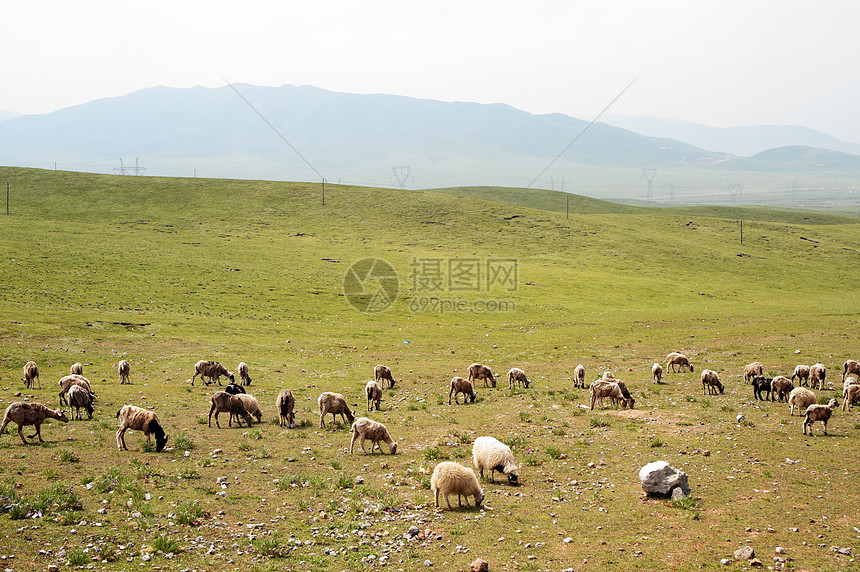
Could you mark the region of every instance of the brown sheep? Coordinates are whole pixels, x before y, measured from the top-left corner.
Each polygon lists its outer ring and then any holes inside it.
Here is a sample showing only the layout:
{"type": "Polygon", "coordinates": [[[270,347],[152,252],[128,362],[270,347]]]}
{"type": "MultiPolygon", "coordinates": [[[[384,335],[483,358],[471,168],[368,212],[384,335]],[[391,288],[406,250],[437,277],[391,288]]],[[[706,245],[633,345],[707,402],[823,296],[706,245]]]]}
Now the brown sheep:
{"type": "Polygon", "coordinates": [[[759,376],[763,376],[763,365],[759,362],[753,362],[743,367],[743,373],[744,383],[749,383],[754,377],[759,376]]]}
{"type": "Polygon", "coordinates": [[[68,395],[68,401],[70,408],[74,407],[76,412],[72,419],[81,420],[80,410],[82,407],[86,410],[89,419],[92,419],[94,409],[92,403],[92,398],[90,392],[78,385],[73,385],[69,388],[68,395]]]}
{"type": "Polygon", "coordinates": [[[460,393],[464,393],[464,404],[467,398],[470,402],[474,403],[476,398],[476,394],[470,381],[460,377],[455,377],[450,381],[449,402],[451,405],[452,395],[455,403],[459,404],[458,398],[460,393]]]}
{"type": "Polygon", "coordinates": [[[249,370],[248,365],[244,362],[239,362],[237,370],[240,377],[240,383],[247,386],[251,385],[252,380],[249,375],[249,370]]]}
{"type": "Polygon", "coordinates": [[[824,386],[824,382],[826,377],[826,368],[822,363],[817,363],[810,367],[810,387],[814,387],[814,386],[817,381],[819,390],[823,390],[824,386]]]}
{"type": "Polygon", "coordinates": [[[228,371],[227,368],[218,362],[212,361],[200,360],[195,365],[195,372],[190,383],[193,387],[195,378],[200,375],[204,385],[208,385],[217,381],[219,385],[222,385],[220,381],[220,376],[225,376],[229,378],[231,382],[235,383],[235,378],[234,374],[228,371]],[[205,381],[208,376],[209,381],[205,381]]]}
{"type": "Polygon", "coordinates": [[[28,361],[24,367],[24,378],[25,388],[30,389],[35,385],[35,381],[39,381],[39,389],[41,389],[41,383],[39,377],[39,372],[37,364],[33,361],[28,361]]]}
{"type": "Polygon", "coordinates": [[[93,399],[95,398],[95,392],[93,392],[89,380],[82,376],[78,375],[71,375],[63,377],[59,380],[59,384],[62,388],[58,394],[60,405],[68,405],[66,395],[71,387],[75,385],[82,387],[88,391],[93,399]]]}
{"type": "Polygon", "coordinates": [[[23,426],[34,425],[36,432],[28,437],[30,438],[37,436],[40,442],[44,442],[40,433],[40,427],[46,418],[56,419],[66,424],[69,421],[64,412],[59,409],[52,410],[40,403],[32,402],[14,402],[9,405],[5,411],[2,424],[0,427],[0,437],[4,432],[7,425],[11,420],[18,425],[18,434],[24,444],[28,444],[22,432],[23,426]]]}
{"type": "Polygon", "coordinates": [[[361,417],[354,422],[351,427],[352,436],[350,444],[349,453],[353,454],[353,447],[356,439],[360,439],[360,445],[364,453],[367,454],[364,444],[366,439],[371,440],[371,454],[374,454],[374,448],[379,448],[381,454],[383,452],[380,443],[385,442],[388,446],[390,455],[395,455],[397,450],[397,443],[391,438],[385,425],[365,417],[361,417]]]}
{"type": "Polygon", "coordinates": [[[80,362],[73,364],[70,368],[70,375],[77,375],[82,376],[83,374],[83,366],[80,362]]]}
{"type": "Polygon", "coordinates": [[[677,352],[673,352],[667,355],[667,365],[666,370],[674,372],[676,371],[675,367],[677,366],[682,373],[687,368],[689,368],[691,373],[695,371],[686,356],[677,352]]]}
{"type": "Polygon", "coordinates": [[[792,383],[797,376],[799,385],[799,387],[806,385],[808,386],[809,384],[810,367],[806,365],[801,364],[796,366],[791,378],[792,383]]]}
{"type": "Polygon", "coordinates": [[[574,370],[573,374],[574,388],[585,388],[584,382],[586,373],[583,365],[579,363],[574,370]]]}
{"type": "MultiPolygon", "coordinates": [[[[259,404],[255,397],[252,395],[244,393],[239,393],[234,396],[239,398],[243,403],[248,414],[257,418],[258,423],[262,421],[262,412],[259,404]]],[[[233,411],[229,414],[236,419],[239,422],[238,416],[233,411]]]]}
{"type": "Polygon", "coordinates": [[[284,389],[279,394],[276,400],[276,408],[279,412],[279,422],[281,427],[288,426],[290,429],[296,427],[294,413],[295,399],[290,390],[284,389]]]}
{"type": "Polygon", "coordinates": [[[853,403],[860,403],[860,385],[854,384],[845,386],[843,393],[843,403],[842,407],[845,412],[849,412],[853,403]]]}
{"type": "Polygon", "coordinates": [[[827,436],[827,423],[831,416],[834,408],[838,407],[838,403],[836,399],[831,398],[826,406],[825,405],[813,404],[808,406],[805,412],[805,418],[803,424],[803,435],[807,434],[807,426],[809,429],[809,436],[812,436],[812,424],[816,421],[822,421],[824,428],[823,434],[827,436]]]}
{"type": "Polygon", "coordinates": [[[487,386],[487,380],[491,383],[492,387],[496,388],[496,381],[490,368],[481,364],[474,363],[469,366],[469,376],[468,380],[470,381],[483,379],[485,389],[487,386]]]}
{"type": "Polygon", "coordinates": [[[775,376],[771,383],[771,400],[781,401],[785,400],[787,402],[790,394],[794,388],[792,381],[784,376],[775,376]]]}
{"type": "Polygon", "coordinates": [[[663,369],[660,363],[655,362],[652,366],[652,376],[654,381],[658,384],[662,381],[663,369]]]}
{"type": "Polygon", "coordinates": [[[389,388],[394,388],[395,382],[391,370],[387,366],[379,364],[375,366],[374,371],[375,380],[380,382],[382,389],[386,389],[386,380],[389,384],[389,388]]]}
{"type": "MultiPolygon", "coordinates": [[[[590,384],[590,406],[593,411],[595,404],[599,402],[601,409],[605,408],[603,401],[604,398],[609,397],[612,406],[616,406],[620,404],[623,407],[627,407],[628,401],[624,396],[619,383],[602,379],[598,379],[590,384]]],[[[632,402],[629,406],[632,408],[632,402]]]]}
{"type": "Polygon", "coordinates": [[[320,413],[320,427],[325,429],[324,417],[328,414],[332,414],[333,420],[333,428],[337,420],[335,416],[339,415],[347,422],[352,423],[355,419],[354,414],[348,405],[342,394],[331,392],[324,392],[318,398],[318,402],[320,413]]]}
{"type": "Polygon", "coordinates": [[[120,380],[120,384],[125,384],[130,383],[129,379],[130,371],[130,363],[126,360],[122,360],[118,363],[117,367],[120,380]]]}
{"type": "Polygon", "coordinates": [[[376,381],[372,380],[367,382],[365,390],[367,401],[367,411],[372,411],[375,404],[377,412],[380,408],[380,402],[381,404],[383,390],[381,385],[376,381]]]}
{"type": "Polygon", "coordinates": [[[211,398],[208,426],[211,427],[211,420],[213,412],[215,413],[216,427],[220,428],[218,417],[219,413],[227,411],[229,415],[228,424],[232,428],[232,419],[234,414],[236,415],[238,424],[241,428],[241,421],[240,417],[246,421],[249,427],[252,425],[252,417],[248,412],[243,401],[237,396],[231,395],[223,391],[218,391],[211,398]]]}
{"type": "Polygon", "coordinates": [[[703,389],[703,393],[712,394],[716,394],[718,389],[720,394],[724,393],[724,386],[720,381],[717,373],[712,370],[706,369],[702,371],[701,377],[703,389]]]}
{"type": "Polygon", "coordinates": [[[521,385],[525,388],[529,388],[531,382],[527,378],[526,374],[522,369],[514,367],[510,369],[508,373],[509,381],[509,388],[512,389],[519,383],[521,385]]]}
{"type": "Polygon", "coordinates": [[[128,450],[124,438],[125,432],[130,429],[135,430],[142,431],[146,438],[147,447],[151,447],[151,435],[155,435],[156,443],[155,451],[161,452],[164,448],[169,437],[165,432],[159,421],[157,416],[154,412],[132,405],[125,405],[118,411],[116,416],[119,424],[119,428],[116,434],[116,440],[119,451],[128,450]]]}
{"type": "Polygon", "coordinates": [[[860,362],[850,359],[845,361],[843,365],[842,381],[844,382],[846,377],[851,374],[854,374],[860,377],[860,362]]]}
{"type": "Polygon", "coordinates": [[[803,412],[810,405],[816,403],[816,398],[814,393],[808,389],[800,387],[797,387],[790,393],[788,402],[790,406],[790,415],[793,416],[794,407],[798,408],[799,413],[803,412]]]}

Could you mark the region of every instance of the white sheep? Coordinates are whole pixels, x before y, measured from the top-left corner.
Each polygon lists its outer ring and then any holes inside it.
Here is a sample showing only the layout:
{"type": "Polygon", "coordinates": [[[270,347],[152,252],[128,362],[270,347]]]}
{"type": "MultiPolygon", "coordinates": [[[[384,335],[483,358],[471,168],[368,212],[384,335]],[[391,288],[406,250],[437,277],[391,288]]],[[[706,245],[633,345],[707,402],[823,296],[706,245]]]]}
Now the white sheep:
{"type": "Polygon", "coordinates": [[[155,435],[156,443],[155,449],[159,452],[163,450],[169,437],[164,431],[155,412],[131,405],[124,405],[116,414],[119,424],[119,428],[116,434],[116,440],[119,451],[128,450],[124,438],[125,432],[129,429],[138,430],[143,432],[146,438],[147,446],[151,447],[151,435],[155,435]]]}
{"type": "Polygon", "coordinates": [[[608,397],[612,406],[616,406],[620,404],[624,407],[628,406],[628,402],[624,395],[618,383],[604,379],[598,379],[591,383],[589,388],[590,392],[590,406],[593,411],[595,404],[599,402],[601,408],[605,408],[603,401],[604,398],[608,397]]]}
{"type": "Polygon", "coordinates": [[[78,375],[82,376],[83,374],[83,366],[82,364],[78,362],[79,363],[74,363],[70,368],[70,375],[78,375]]]}
{"type": "Polygon", "coordinates": [[[380,382],[383,389],[385,389],[385,383],[387,380],[389,384],[389,388],[393,388],[395,384],[395,381],[392,375],[391,371],[388,367],[384,365],[379,364],[375,366],[374,371],[375,380],[380,382]]]}
{"type": "Polygon", "coordinates": [[[468,506],[468,497],[473,496],[476,508],[480,507],[484,499],[484,495],[474,471],[455,462],[443,461],[435,467],[431,477],[431,489],[434,494],[436,508],[440,508],[439,499],[440,493],[444,496],[449,509],[452,509],[448,495],[456,494],[458,498],[458,506],[462,506],[462,497],[466,497],[468,506]]]}
{"type": "Polygon", "coordinates": [[[294,413],[295,399],[290,390],[285,389],[281,391],[276,399],[276,408],[279,412],[279,422],[281,427],[288,426],[292,428],[296,427],[294,413]]]}
{"type": "Polygon", "coordinates": [[[579,363],[574,370],[573,375],[574,387],[585,388],[584,382],[586,373],[583,365],[579,363]]]}
{"type": "MultiPolygon", "coordinates": [[[[843,402],[842,409],[847,412],[850,410],[853,403],[860,403],[860,385],[856,384],[851,384],[844,387],[843,394],[843,402]]],[[[853,379],[852,377],[847,379],[853,379]]]]}
{"type": "Polygon", "coordinates": [[[238,423],[241,428],[241,422],[240,417],[245,420],[249,427],[252,425],[252,417],[248,412],[243,401],[236,395],[232,395],[223,391],[218,391],[210,399],[211,404],[208,421],[208,426],[211,427],[211,420],[213,412],[215,413],[216,427],[220,428],[218,417],[219,413],[226,412],[229,414],[228,421],[228,426],[232,426],[232,419],[235,414],[238,423]]]}
{"type": "Polygon", "coordinates": [[[791,378],[792,383],[796,376],[798,379],[798,386],[809,385],[810,366],[799,364],[795,368],[791,378]]]}
{"type": "Polygon", "coordinates": [[[453,377],[450,383],[449,400],[449,406],[451,403],[453,395],[455,403],[459,404],[458,398],[460,393],[464,393],[464,404],[467,398],[470,402],[474,403],[476,396],[472,383],[468,380],[461,377],[453,377]]]}
{"type": "Polygon", "coordinates": [[[489,435],[476,438],[473,444],[473,463],[483,479],[485,467],[490,470],[490,480],[495,483],[493,474],[497,471],[506,475],[510,484],[514,486],[518,485],[518,467],[510,447],[489,435]]]}
{"type": "Polygon", "coordinates": [[[508,373],[509,381],[509,388],[513,389],[518,383],[525,388],[529,388],[530,382],[527,377],[524,371],[519,368],[515,367],[510,369],[508,373]]]}
{"type": "Polygon", "coordinates": [[[808,406],[805,412],[805,418],[803,424],[803,435],[807,434],[807,426],[809,429],[809,435],[812,436],[812,424],[816,421],[822,421],[824,428],[823,434],[827,436],[827,424],[833,412],[834,408],[838,407],[838,403],[836,399],[831,398],[826,406],[825,405],[813,404],[808,406]]]}
{"type": "Polygon", "coordinates": [[[690,363],[688,358],[683,354],[676,352],[672,352],[667,355],[667,366],[665,370],[675,372],[676,365],[682,373],[688,366],[691,373],[695,371],[690,363]]]}
{"type": "Polygon", "coordinates": [[[69,388],[68,395],[68,401],[70,408],[74,407],[76,412],[72,419],[81,420],[80,409],[83,408],[86,410],[89,419],[92,419],[94,409],[92,403],[92,398],[90,393],[84,388],[78,385],[74,385],[69,388]]]}
{"type": "Polygon", "coordinates": [[[360,417],[352,424],[351,428],[352,436],[350,444],[349,453],[352,454],[354,444],[356,439],[360,439],[360,445],[364,453],[368,454],[364,446],[365,440],[371,440],[371,454],[374,454],[374,448],[379,448],[381,454],[383,453],[380,443],[385,442],[388,446],[390,455],[395,455],[397,450],[397,444],[391,437],[385,425],[365,417],[360,417]]]}
{"type": "Polygon", "coordinates": [[[787,401],[790,394],[794,388],[792,381],[784,376],[775,376],[771,382],[771,399],[774,400],[781,401],[784,399],[787,401]]]}
{"type": "Polygon", "coordinates": [[[24,367],[24,376],[25,388],[29,389],[34,387],[35,381],[39,381],[39,389],[41,389],[41,383],[39,377],[39,372],[37,364],[33,361],[28,361],[24,367]]]}
{"type": "Polygon", "coordinates": [[[372,411],[375,404],[377,412],[380,408],[380,405],[382,398],[383,389],[379,382],[371,380],[366,383],[365,392],[367,400],[367,411],[372,411]]]}
{"type": "Polygon", "coordinates": [[[249,375],[249,369],[247,363],[241,361],[238,365],[237,371],[240,377],[240,383],[250,387],[252,380],[249,375]]]}
{"type": "Polygon", "coordinates": [[[724,393],[724,386],[720,381],[717,373],[712,370],[706,369],[702,371],[701,378],[703,389],[703,393],[707,392],[707,394],[716,394],[718,389],[720,394],[724,393]]]}
{"type": "Polygon", "coordinates": [[[335,416],[339,415],[347,422],[352,423],[355,419],[353,412],[349,407],[345,399],[342,394],[331,392],[324,392],[318,398],[318,402],[320,413],[320,427],[325,429],[324,417],[328,414],[332,414],[333,420],[333,427],[337,420],[335,416]]]}
{"type": "MultiPolygon", "coordinates": [[[[253,395],[245,393],[239,393],[234,396],[242,401],[248,414],[257,418],[258,423],[262,421],[262,412],[259,403],[253,395]]],[[[236,417],[237,423],[239,420],[235,413],[231,412],[231,416],[236,417]]]]}
{"type": "Polygon", "coordinates": [[[66,395],[70,388],[71,387],[76,385],[82,387],[88,391],[93,399],[95,395],[88,379],[79,375],[70,375],[62,378],[58,382],[61,388],[60,392],[58,394],[60,405],[68,405],[66,395]]]}
{"type": "Polygon", "coordinates": [[[845,361],[843,366],[842,380],[844,384],[845,379],[848,375],[853,374],[860,376],[860,362],[850,359],[845,361]]]}
{"type": "Polygon", "coordinates": [[[794,407],[797,407],[799,413],[803,412],[810,405],[816,403],[816,398],[814,393],[808,389],[800,387],[797,387],[790,393],[788,402],[790,406],[790,415],[793,416],[794,407]]]}
{"type": "Polygon", "coordinates": [[[469,375],[468,381],[483,379],[485,389],[487,386],[487,380],[491,383],[492,387],[496,388],[496,381],[490,368],[481,364],[473,363],[468,367],[469,375]]]}
{"type": "Polygon", "coordinates": [[[2,436],[8,423],[11,421],[16,423],[18,427],[18,434],[24,444],[28,444],[22,432],[23,426],[34,425],[36,432],[28,438],[37,436],[40,442],[44,442],[41,436],[40,427],[46,418],[56,419],[63,423],[67,423],[68,419],[64,412],[59,409],[52,410],[40,403],[32,402],[14,402],[9,405],[5,411],[2,424],[0,427],[0,436],[2,436]]]}
{"type": "Polygon", "coordinates": [[[130,383],[129,379],[130,371],[130,365],[128,361],[123,359],[118,364],[118,372],[120,379],[120,384],[130,383]]]}
{"type": "Polygon", "coordinates": [[[822,391],[824,387],[824,383],[826,376],[826,368],[822,363],[817,363],[810,367],[810,387],[814,387],[815,383],[818,382],[818,389],[822,391]]]}
{"type": "Polygon", "coordinates": [[[749,383],[754,377],[763,375],[763,365],[759,362],[753,362],[743,367],[743,375],[744,383],[749,383]]]}
{"type": "Polygon", "coordinates": [[[655,382],[659,384],[661,382],[663,373],[663,369],[660,363],[655,362],[652,366],[652,377],[655,382]]]}

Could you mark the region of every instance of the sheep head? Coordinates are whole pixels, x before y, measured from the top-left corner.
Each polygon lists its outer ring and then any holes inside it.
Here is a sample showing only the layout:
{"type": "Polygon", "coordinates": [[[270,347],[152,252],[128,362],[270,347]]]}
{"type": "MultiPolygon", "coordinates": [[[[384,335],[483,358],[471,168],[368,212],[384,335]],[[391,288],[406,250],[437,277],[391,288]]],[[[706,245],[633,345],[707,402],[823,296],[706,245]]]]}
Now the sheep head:
{"type": "Polygon", "coordinates": [[[390,446],[390,454],[392,455],[396,454],[397,450],[397,444],[396,442],[392,442],[390,446]]]}
{"type": "Polygon", "coordinates": [[[476,399],[476,392],[475,394],[474,392],[470,394],[468,398],[471,403],[474,403],[476,399]]]}
{"type": "Polygon", "coordinates": [[[169,437],[168,435],[162,433],[160,436],[156,434],[156,452],[160,452],[164,449],[169,437]]]}
{"type": "Polygon", "coordinates": [[[67,423],[69,420],[64,411],[63,411],[58,408],[59,409],[53,410],[53,411],[56,416],[55,419],[59,420],[60,422],[67,423]]]}
{"type": "Polygon", "coordinates": [[[507,475],[508,481],[511,486],[517,486],[519,485],[518,480],[518,474],[515,472],[511,472],[511,473],[507,475]]]}

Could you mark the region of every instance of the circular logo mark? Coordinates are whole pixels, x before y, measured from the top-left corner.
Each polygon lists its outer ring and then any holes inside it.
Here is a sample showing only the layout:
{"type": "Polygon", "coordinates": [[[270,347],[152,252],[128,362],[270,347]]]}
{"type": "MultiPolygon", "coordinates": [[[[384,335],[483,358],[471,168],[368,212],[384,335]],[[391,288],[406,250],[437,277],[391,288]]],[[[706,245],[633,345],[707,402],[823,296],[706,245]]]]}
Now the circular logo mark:
{"type": "Polygon", "coordinates": [[[343,288],[347,301],[358,311],[364,313],[377,313],[385,310],[395,302],[399,289],[399,280],[393,267],[382,259],[370,257],[355,261],[346,272],[343,283],[343,288]]]}

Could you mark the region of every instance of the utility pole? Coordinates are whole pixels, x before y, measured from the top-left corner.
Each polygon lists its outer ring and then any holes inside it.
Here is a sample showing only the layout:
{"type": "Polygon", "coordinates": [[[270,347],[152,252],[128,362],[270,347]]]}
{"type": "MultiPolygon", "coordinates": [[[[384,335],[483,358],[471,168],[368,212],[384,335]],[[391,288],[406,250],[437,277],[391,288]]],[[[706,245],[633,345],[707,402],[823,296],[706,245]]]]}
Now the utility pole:
{"type": "Polygon", "coordinates": [[[656,168],[649,168],[647,169],[643,169],[643,176],[647,182],[647,201],[650,202],[652,201],[653,181],[656,176],[657,170],[656,168]]]}
{"type": "Polygon", "coordinates": [[[566,219],[569,219],[569,194],[567,194],[566,197],[566,219]]]}
{"type": "Polygon", "coordinates": [[[6,205],[6,215],[9,215],[9,209],[10,189],[10,184],[11,183],[7,182],[6,205]]]}
{"type": "Polygon", "coordinates": [[[326,179],[324,178],[322,178],[322,204],[324,207],[325,203],[325,187],[326,179]]]}
{"type": "Polygon", "coordinates": [[[743,220],[740,220],[740,244],[743,245],[743,220]]]}

